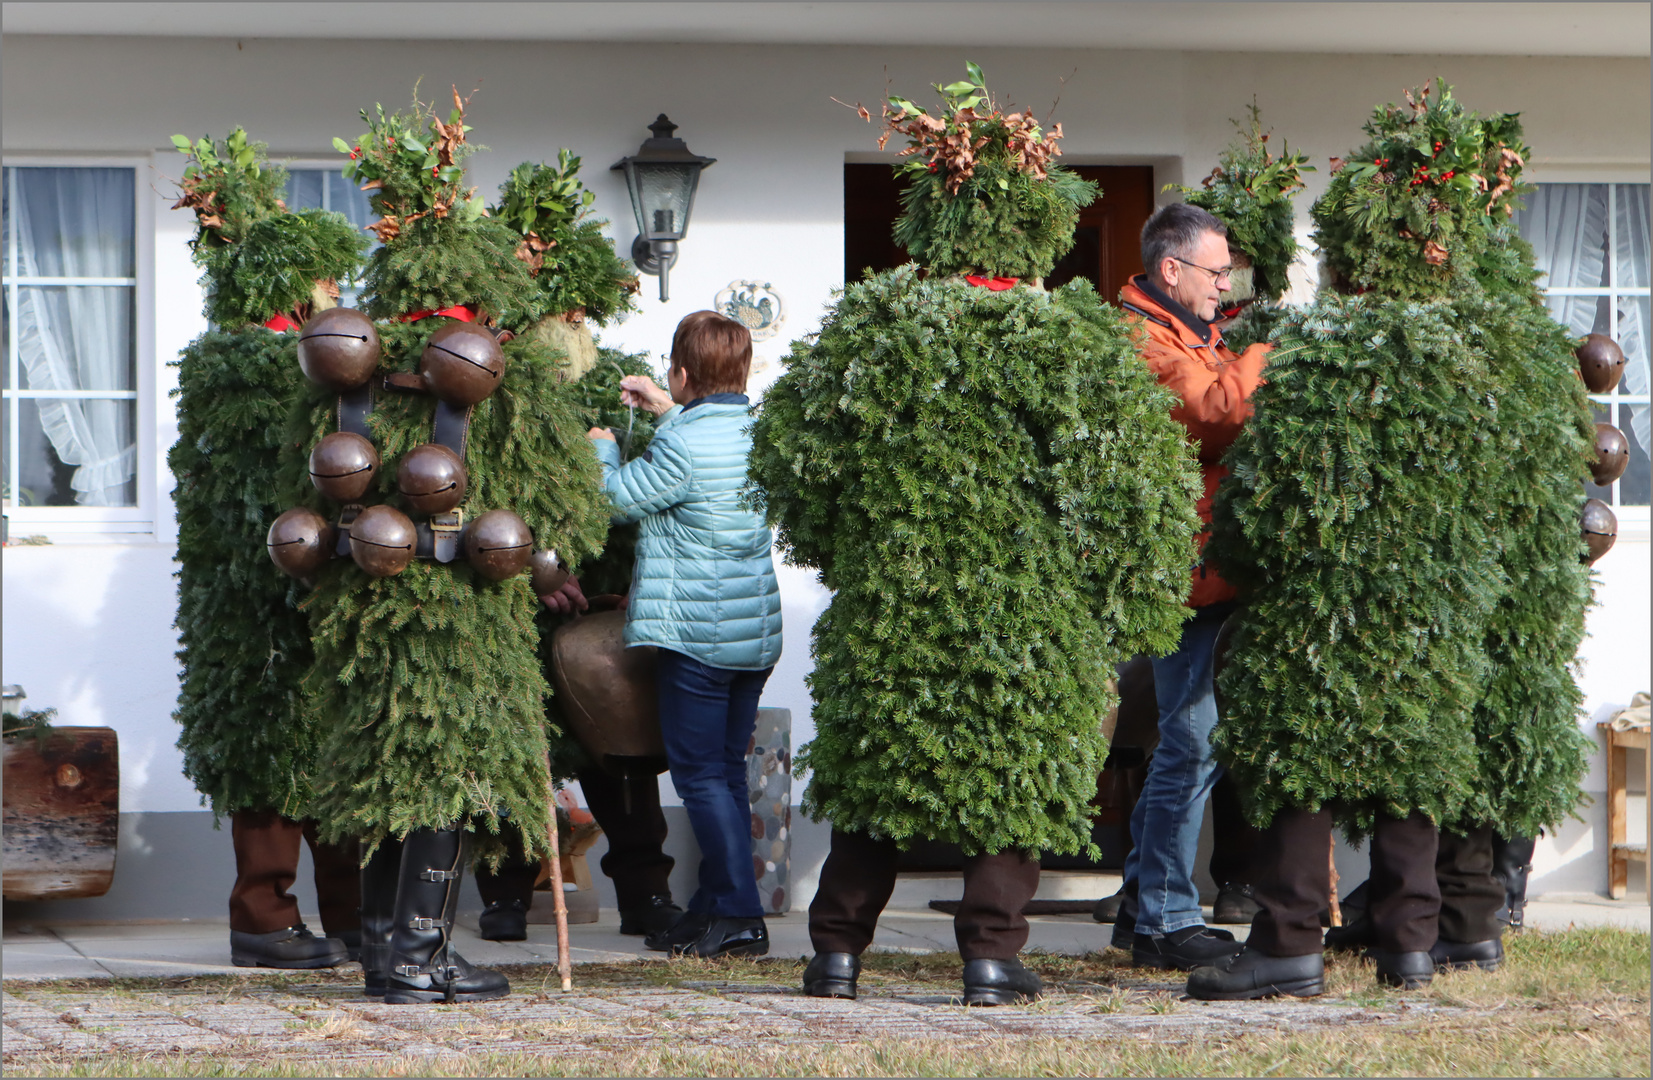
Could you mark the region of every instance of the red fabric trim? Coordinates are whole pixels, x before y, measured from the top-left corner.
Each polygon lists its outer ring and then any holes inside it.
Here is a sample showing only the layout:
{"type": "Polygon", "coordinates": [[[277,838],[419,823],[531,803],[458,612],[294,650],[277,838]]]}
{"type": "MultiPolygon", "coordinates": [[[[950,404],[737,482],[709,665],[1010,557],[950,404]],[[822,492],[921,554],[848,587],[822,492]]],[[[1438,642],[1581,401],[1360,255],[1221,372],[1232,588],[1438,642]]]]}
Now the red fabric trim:
{"type": "Polygon", "coordinates": [[[457,319],[463,322],[475,322],[477,315],[475,309],[467,305],[455,305],[441,310],[431,309],[402,315],[398,317],[398,321],[407,322],[418,321],[428,317],[448,317],[457,319]]]}
{"type": "Polygon", "coordinates": [[[300,326],[284,314],[277,314],[268,319],[263,325],[270,330],[280,333],[299,330],[300,326]]]}
{"type": "Polygon", "coordinates": [[[1005,291],[1015,286],[1020,279],[1016,277],[989,277],[969,275],[965,275],[966,282],[973,286],[987,288],[991,291],[1005,291]]]}

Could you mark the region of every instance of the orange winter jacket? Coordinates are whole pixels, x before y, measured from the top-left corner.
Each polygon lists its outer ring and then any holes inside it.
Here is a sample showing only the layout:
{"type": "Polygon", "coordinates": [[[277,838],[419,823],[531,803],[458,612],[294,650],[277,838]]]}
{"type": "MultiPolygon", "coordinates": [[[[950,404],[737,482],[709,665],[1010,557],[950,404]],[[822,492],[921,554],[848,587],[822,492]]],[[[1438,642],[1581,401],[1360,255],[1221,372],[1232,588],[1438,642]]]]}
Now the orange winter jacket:
{"type": "MultiPolygon", "coordinates": [[[[1202,322],[1138,274],[1121,290],[1121,306],[1147,331],[1142,357],[1163,385],[1175,392],[1183,401],[1171,414],[1188,429],[1188,437],[1197,445],[1205,491],[1197,504],[1200,520],[1210,526],[1214,492],[1227,471],[1220,460],[1253,410],[1249,399],[1262,381],[1261,375],[1269,345],[1255,344],[1238,356],[1224,345],[1218,328],[1202,322]]],[[[1209,534],[1209,527],[1197,536],[1199,556],[1194,566],[1192,588],[1185,604],[1196,609],[1235,598],[1236,592],[1203,557],[1209,534]]]]}

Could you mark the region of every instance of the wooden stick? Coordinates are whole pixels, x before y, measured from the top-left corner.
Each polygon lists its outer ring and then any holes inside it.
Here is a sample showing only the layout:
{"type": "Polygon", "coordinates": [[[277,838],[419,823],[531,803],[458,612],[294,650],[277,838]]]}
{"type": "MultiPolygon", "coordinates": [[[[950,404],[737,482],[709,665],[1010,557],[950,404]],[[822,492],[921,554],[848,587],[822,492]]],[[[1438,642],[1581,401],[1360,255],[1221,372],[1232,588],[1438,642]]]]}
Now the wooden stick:
{"type": "Polygon", "coordinates": [[[568,921],[561,866],[559,830],[557,820],[557,802],[548,762],[546,773],[550,798],[550,811],[548,832],[550,851],[550,870],[553,895],[558,953],[557,967],[561,982],[561,989],[567,993],[572,987],[568,921]]]}
{"type": "Polygon", "coordinates": [[[1339,876],[1335,862],[1335,833],[1330,838],[1328,855],[1329,861],[1329,899],[1330,921],[1332,927],[1342,927],[1343,923],[1338,892],[1339,876]]]}

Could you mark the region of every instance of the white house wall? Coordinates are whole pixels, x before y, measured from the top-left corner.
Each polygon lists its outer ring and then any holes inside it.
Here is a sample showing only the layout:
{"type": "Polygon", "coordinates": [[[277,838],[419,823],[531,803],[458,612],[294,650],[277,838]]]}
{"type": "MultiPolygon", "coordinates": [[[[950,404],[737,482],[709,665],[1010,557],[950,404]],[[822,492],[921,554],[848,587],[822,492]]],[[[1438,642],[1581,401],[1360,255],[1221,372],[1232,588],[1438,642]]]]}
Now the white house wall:
{"type": "MultiPolygon", "coordinates": [[[[656,112],[667,111],[692,149],[718,159],[704,177],[666,305],[654,299],[655,280],[644,278],[643,313],[601,333],[605,344],[661,355],[677,321],[737,278],[770,282],[786,303],[781,337],[758,344],[756,384],[767,386],[789,341],[812,331],[842,276],[842,166],[846,159],[875,160],[877,130],[831,99],[877,107],[887,88],[925,102],[927,83],[961,78],[966,58],[980,63],[999,98],[1045,114],[1058,94],[1068,162],[1154,164],[1159,184],[1203,177],[1253,96],[1271,125],[1318,166],[1298,213],[1306,237],[1308,201],[1327,183],[1326,157],[1358,147],[1370,108],[1439,73],[1472,109],[1521,111],[1538,179],[1647,181],[1651,89],[1646,59],[1177,53],[1047,49],[613,45],[51,37],[6,37],[0,112],[7,157],[141,154],[140,184],[154,189],[153,332],[147,351],[162,365],[204,328],[196,271],[188,259],[189,216],[166,209],[181,165],[168,136],[222,134],[235,125],[308,165],[337,162],[330,138],[361,133],[360,106],[403,106],[416,79],[425,98],[475,90],[468,117],[486,151],[473,158],[471,179],[489,194],[518,161],[550,159],[564,145],[585,158],[583,177],[625,252],[634,233],[623,185],[607,167],[636,148],[656,112]]],[[[200,801],[180,773],[171,712],[176,691],[172,517],[163,455],[177,434],[168,393],[175,380],[164,366],[155,378],[157,522],[155,534],[113,544],[57,536],[55,546],[5,548],[4,681],[26,686],[32,706],[56,706],[64,723],[111,725],[122,735],[122,811],[148,814],[198,810],[200,801]]],[[[1603,583],[1581,659],[1591,720],[1649,686],[1648,531],[1629,519],[1617,547],[1599,566],[1603,583]]],[[[795,747],[810,738],[808,628],[827,600],[811,574],[787,569],[781,574],[787,649],[763,703],[793,710],[795,747]]],[[[1599,815],[1540,849],[1539,887],[1594,891],[1606,883],[1599,815]]],[[[1586,785],[1598,794],[1605,784],[1598,763],[1586,785]]]]}

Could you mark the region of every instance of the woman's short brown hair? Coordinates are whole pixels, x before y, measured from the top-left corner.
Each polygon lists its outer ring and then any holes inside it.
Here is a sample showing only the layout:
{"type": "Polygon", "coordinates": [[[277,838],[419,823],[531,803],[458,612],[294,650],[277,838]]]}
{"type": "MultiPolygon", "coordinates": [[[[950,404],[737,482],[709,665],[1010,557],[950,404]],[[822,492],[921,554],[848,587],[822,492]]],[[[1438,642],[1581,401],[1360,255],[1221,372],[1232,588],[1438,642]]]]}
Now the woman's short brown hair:
{"type": "Polygon", "coordinates": [[[752,349],[751,333],[741,323],[710,310],[702,310],[686,316],[675,330],[672,347],[672,364],[686,373],[696,391],[701,394],[745,392],[750,372],[752,349]]]}

